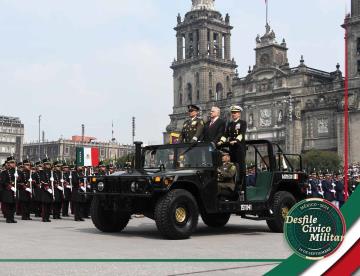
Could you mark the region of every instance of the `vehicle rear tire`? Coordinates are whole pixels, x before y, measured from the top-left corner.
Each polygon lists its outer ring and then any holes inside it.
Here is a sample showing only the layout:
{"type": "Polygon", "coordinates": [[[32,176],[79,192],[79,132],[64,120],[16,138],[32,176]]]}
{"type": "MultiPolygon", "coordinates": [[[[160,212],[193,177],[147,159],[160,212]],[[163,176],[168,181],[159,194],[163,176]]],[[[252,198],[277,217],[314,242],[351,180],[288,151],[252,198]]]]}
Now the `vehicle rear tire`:
{"type": "Polygon", "coordinates": [[[127,225],[130,219],[130,215],[128,213],[116,212],[109,210],[105,210],[98,198],[94,197],[92,202],[91,209],[91,217],[92,221],[96,228],[103,232],[111,233],[112,232],[119,232],[123,230],[127,225]]]}
{"type": "Polygon", "coordinates": [[[198,222],[199,213],[197,204],[195,199],[191,193],[182,189],[176,189],[169,192],[158,200],[155,207],[155,219],[157,227],[161,234],[168,239],[176,240],[189,238],[196,229],[198,222]]]}
{"type": "Polygon", "coordinates": [[[223,227],[228,223],[231,214],[226,214],[226,213],[224,214],[202,214],[201,216],[203,221],[206,225],[210,227],[217,228],[223,227]]]}
{"type": "Polygon", "coordinates": [[[274,218],[272,219],[266,220],[268,226],[272,232],[280,233],[284,232],[283,231],[284,222],[288,212],[292,207],[292,206],[296,204],[296,200],[292,194],[288,192],[284,191],[278,191],[274,196],[273,204],[272,205],[272,209],[274,218]]]}

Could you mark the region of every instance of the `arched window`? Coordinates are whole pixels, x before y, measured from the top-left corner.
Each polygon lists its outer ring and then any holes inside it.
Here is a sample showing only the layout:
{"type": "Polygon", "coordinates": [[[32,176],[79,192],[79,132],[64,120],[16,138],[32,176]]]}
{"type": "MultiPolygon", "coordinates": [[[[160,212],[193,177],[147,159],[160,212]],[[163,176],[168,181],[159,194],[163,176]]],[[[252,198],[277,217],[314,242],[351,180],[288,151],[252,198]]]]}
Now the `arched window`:
{"type": "Polygon", "coordinates": [[[227,93],[230,93],[231,91],[231,85],[230,78],[228,75],[226,78],[226,84],[227,88],[226,86],[227,93]]]}
{"type": "Polygon", "coordinates": [[[209,99],[212,100],[213,98],[212,88],[211,90],[210,88],[209,93],[209,99]]]}
{"type": "Polygon", "coordinates": [[[200,98],[200,92],[201,91],[197,90],[197,102],[199,102],[200,98]]]}
{"type": "Polygon", "coordinates": [[[187,91],[188,101],[191,105],[192,103],[192,86],[189,82],[187,85],[187,91]]]}
{"type": "Polygon", "coordinates": [[[182,89],[182,79],[181,75],[178,79],[178,90],[181,91],[182,89]]]}
{"type": "Polygon", "coordinates": [[[183,100],[182,93],[180,93],[179,96],[179,105],[182,105],[183,104],[183,100]]]}
{"type": "Polygon", "coordinates": [[[213,86],[213,77],[212,72],[209,72],[209,87],[212,88],[213,86]]]}
{"type": "Polygon", "coordinates": [[[223,85],[221,83],[217,83],[216,88],[215,100],[221,100],[223,96],[223,85]]]}

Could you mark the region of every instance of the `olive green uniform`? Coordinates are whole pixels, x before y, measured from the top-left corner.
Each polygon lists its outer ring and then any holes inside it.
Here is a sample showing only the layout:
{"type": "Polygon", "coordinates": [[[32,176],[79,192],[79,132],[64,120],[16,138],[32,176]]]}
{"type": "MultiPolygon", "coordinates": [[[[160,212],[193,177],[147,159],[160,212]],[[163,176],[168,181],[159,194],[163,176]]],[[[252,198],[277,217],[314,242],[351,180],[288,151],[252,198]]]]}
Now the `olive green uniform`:
{"type": "Polygon", "coordinates": [[[230,162],[222,164],[222,167],[218,168],[218,182],[219,192],[226,191],[230,191],[228,190],[234,191],[235,189],[235,183],[234,178],[236,174],[236,167],[234,163],[230,162]]]}
{"type": "Polygon", "coordinates": [[[196,117],[193,119],[189,119],[184,122],[182,130],[179,138],[179,142],[182,143],[187,143],[196,142],[201,139],[201,136],[203,132],[204,126],[204,121],[200,118],[196,117]]]}

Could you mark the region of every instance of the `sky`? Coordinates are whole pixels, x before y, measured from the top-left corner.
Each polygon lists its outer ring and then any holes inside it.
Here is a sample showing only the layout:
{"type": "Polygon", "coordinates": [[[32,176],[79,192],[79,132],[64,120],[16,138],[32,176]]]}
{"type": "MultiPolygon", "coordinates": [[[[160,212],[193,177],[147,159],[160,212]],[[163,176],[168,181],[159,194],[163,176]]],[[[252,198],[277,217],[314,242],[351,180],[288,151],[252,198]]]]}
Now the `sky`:
{"type": "MultiPolygon", "coordinates": [[[[97,137],[98,141],[110,141],[112,133],[112,121],[114,126],[114,135],[117,141],[124,144],[131,143],[131,117],[136,117],[136,139],[149,144],[162,143],[162,134],[169,123],[173,104],[173,90],[172,71],[169,67],[176,56],[176,39],[174,29],[178,12],[183,16],[191,9],[191,0],[63,0],[59,1],[39,0],[0,0],[0,115],[19,117],[25,126],[25,142],[37,141],[38,137],[38,116],[41,115],[41,130],[45,132],[45,140],[55,140],[81,134],[81,125],[85,124],[85,135],[97,137]]],[[[344,64],[344,31],[340,26],[350,5],[350,0],[269,0],[269,21],[280,42],[284,37],[289,48],[288,56],[291,67],[298,66],[302,54],[307,66],[326,71],[335,71],[337,63],[344,64]]],[[[224,15],[229,12],[233,27],[232,36],[232,55],[237,62],[240,77],[246,76],[249,65],[254,65],[255,59],[254,49],[256,35],[265,33],[265,0],[215,0],[216,9],[224,15]]]]}

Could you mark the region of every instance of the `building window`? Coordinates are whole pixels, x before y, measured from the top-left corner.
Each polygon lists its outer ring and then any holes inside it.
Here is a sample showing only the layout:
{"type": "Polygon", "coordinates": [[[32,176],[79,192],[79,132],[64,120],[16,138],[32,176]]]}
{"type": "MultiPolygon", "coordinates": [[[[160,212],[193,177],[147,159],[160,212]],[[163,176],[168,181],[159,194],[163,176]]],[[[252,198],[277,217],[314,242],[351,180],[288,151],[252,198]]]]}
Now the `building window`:
{"type": "Polygon", "coordinates": [[[187,85],[188,102],[190,102],[188,103],[192,104],[192,86],[189,82],[187,85]]]}
{"type": "Polygon", "coordinates": [[[180,93],[179,96],[179,105],[182,105],[183,104],[183,100],[182,93],[180,93]]]}
{"type": "Polygon", "coordinates": [[[360,38],[357,38],[357,54],[360,54],[360,38]]]}
{"type": "Polygon", "coordinates": [[[360,60],[358,60],[357,63],[357,72],[360,73],[360,60]]]}
{"type": "Polygon", "coordinates": [[[69,147],[65,147],[65,154],[68,155],[69,155],[70,150],[69,147]]]}
{"type": "Polygon", "coordinates": [[[201,100],[200,99],[200,92],[201,91],[197,90],[197,101],[201,100]]]}

